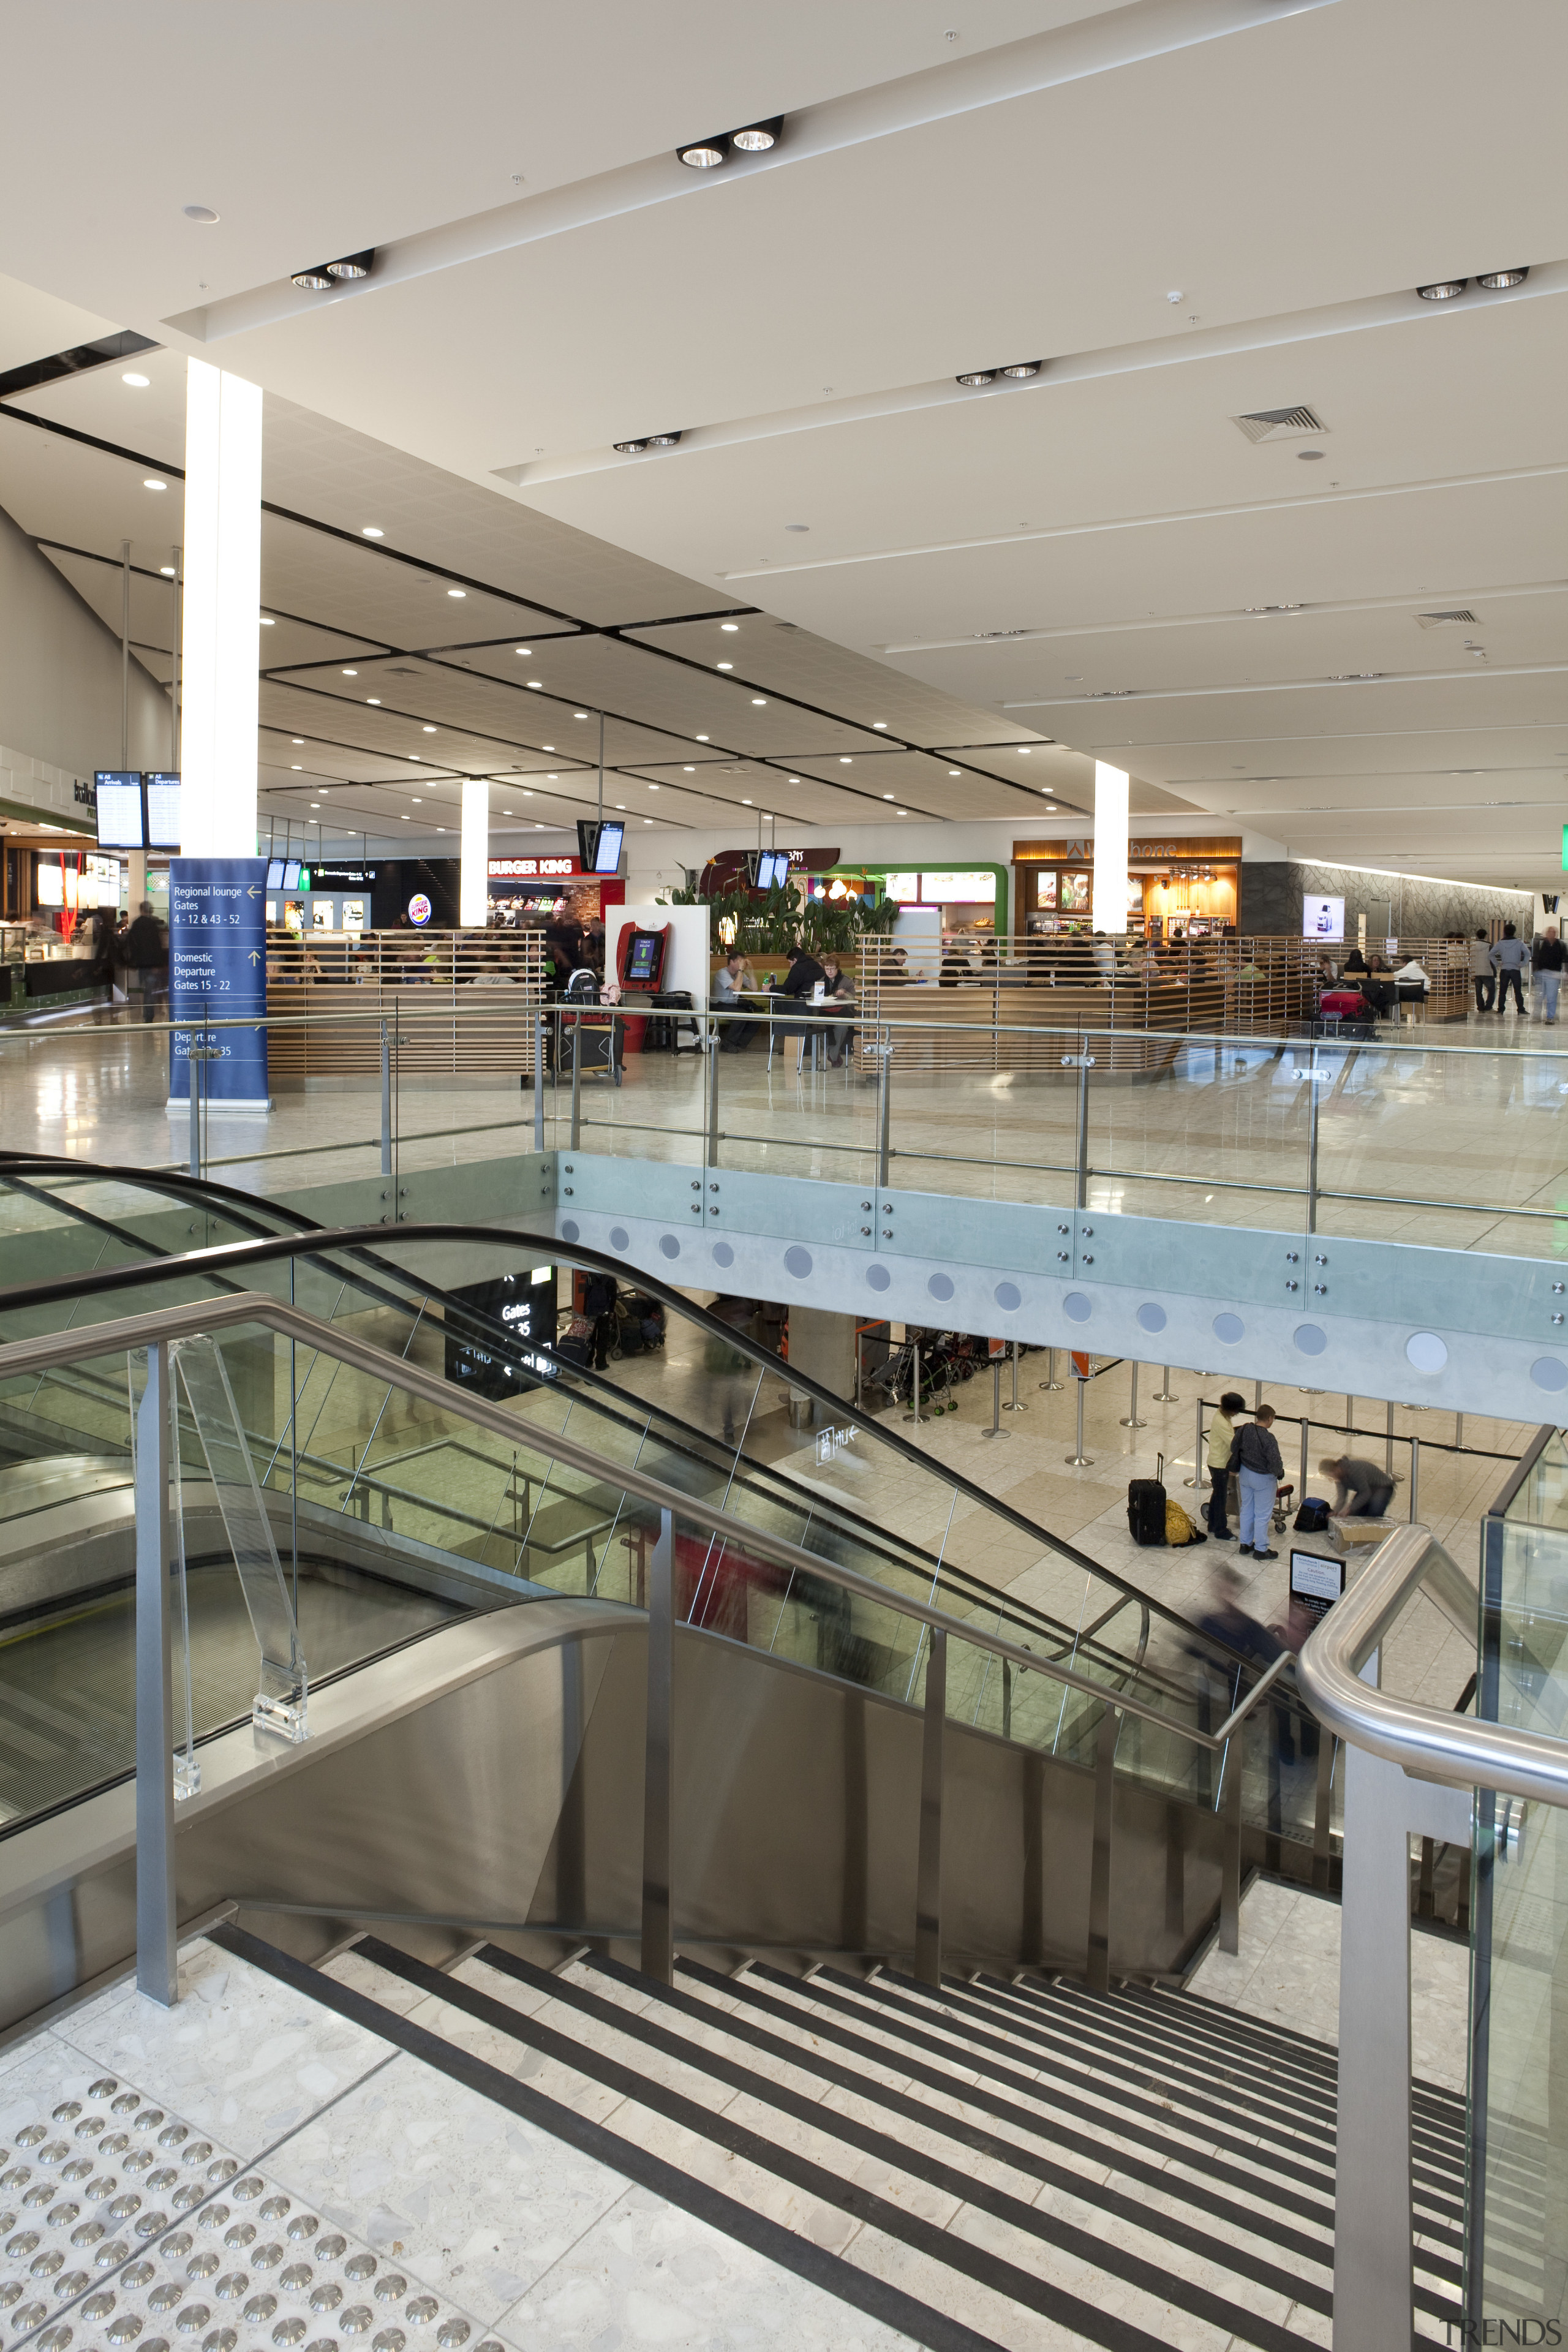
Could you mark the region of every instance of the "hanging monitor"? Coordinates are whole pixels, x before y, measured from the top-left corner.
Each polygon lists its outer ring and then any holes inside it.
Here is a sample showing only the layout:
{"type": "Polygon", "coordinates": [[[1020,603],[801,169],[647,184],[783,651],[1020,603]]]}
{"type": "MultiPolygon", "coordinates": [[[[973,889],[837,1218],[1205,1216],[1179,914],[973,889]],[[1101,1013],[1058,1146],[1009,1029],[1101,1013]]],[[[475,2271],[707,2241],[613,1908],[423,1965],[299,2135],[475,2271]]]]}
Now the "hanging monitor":
{"type": "Polygon", "coordinates": [[[178,773],[153,772],[144,775],[148,847],[176,852],[181,848],[181,780],[178,773]]]}
{"type": "Polygon", "coordinates": [[[146,845],[143,819],[142,781],[141,772],[95,772],[98,841],[100,848],[142,849],[146,845]]]}
{"type": "Polygon", "coordinates": [[[618,821],[605,821],[597,829],[591,870],[596,876],[614,877],[618,874],[626,826],[618,821]]]}
{"type": "Polygon", "coordinates": [[[266,887],[268,891],[277,891],[284,887],[284,861],[279,858],[273,858],[268,861],[266,887]]]}
{"type": "Polygon", "coordinates": [[[287,890],[295,890],[300,887],[300,868],[299,861],[286,861],[283,867],[281,887],[287,890]]]}

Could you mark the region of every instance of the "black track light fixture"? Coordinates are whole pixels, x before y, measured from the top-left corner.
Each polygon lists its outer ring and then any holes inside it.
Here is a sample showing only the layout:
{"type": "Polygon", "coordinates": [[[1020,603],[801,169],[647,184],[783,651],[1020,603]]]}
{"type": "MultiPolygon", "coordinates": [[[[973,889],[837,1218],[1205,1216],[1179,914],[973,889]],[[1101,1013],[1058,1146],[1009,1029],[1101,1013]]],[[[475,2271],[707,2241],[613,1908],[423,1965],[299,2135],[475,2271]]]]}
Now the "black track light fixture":
{"type": "Polygon", "coordinates": [[[616,454],[630,455],[642,454],[651,449],[668,449],[679,446],[683,436],[680,430],[649,435],[638,438],[617,442],[613,446],[616,454]]]}
{"type": "Polygon", "coordinates": [[[784,119],[781,116],[758,120],[737,130],[693,141],[677,150],[678,160],[689,168],[700,171],[713,170],[726,163],[731,153],[754,154],[769,152],[781,138],[784,119]]]}
{"type": "Polygon", "coordinates": [[[290,283],[300,290],[319,291],[333,290],[338,285],[365,278],[371,274],[375,257],[375,248],[366,249],[292,273],[290,283]]]}

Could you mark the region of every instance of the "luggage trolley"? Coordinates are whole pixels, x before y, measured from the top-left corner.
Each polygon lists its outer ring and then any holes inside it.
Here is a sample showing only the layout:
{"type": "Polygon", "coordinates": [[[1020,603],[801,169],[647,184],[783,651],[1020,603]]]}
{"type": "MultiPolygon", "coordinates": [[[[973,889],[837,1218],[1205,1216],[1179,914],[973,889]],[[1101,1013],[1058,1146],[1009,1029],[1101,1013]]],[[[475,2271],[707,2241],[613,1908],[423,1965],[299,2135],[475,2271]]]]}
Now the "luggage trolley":
{"type": "Polygon", "coordinates": [[[583,1076],[605,1076],[617,1087],[622,1084],[624,1061],[623,1024],[601,1003],[597,975],[585,966],[572,971],[563,998],[561,1060],[563,1068],[570,1069],[574,1063],[583,1076]]]}

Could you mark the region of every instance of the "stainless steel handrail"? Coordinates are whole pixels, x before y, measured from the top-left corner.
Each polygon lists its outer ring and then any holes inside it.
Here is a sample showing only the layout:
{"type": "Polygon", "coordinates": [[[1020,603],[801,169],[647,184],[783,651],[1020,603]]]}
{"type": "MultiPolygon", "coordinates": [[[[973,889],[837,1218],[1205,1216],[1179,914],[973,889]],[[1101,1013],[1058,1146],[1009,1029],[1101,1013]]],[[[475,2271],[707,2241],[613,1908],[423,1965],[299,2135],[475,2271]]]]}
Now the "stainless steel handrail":
{"type": "Polygon", "coordinates": [[[1416,1590],[1423,1586],[1459,1630],[1473,1639],[1477,1628],[1478,1590],[1426,1528],[1399,1528],[1379,1546],[1358,1580],[1325,1616],[1302,1648],[1298,1669],[1300,1686],[1319,1720],[1342,1739],[1398,1764],[1412,1777],[1461,1788],[1478,1787],[1568,1807],[1568,1742],[1400,1699],[1360,1679],[1360,1670],[1416,1590]]]}
{"type": "Polygon", "coordinates": [[[1212,1752],[1220,1750],[1295,1657],[1283,1651],[1216,1730],[1203,1731],[1108,1685],[994,1634],[917,1599],[898,1594],[868,1576],[833,1562],[627,1465],[607,1463],[591,1448],[508,1412],[356,1338],[263,1294],[241,1292],[224,1297],[0,1345],[0,1380],[34,1377],[81,1360],[258,1324],[515,1444],[524,1437],[531,1448],[603,1484],[613,1484],[662,1511],[796,1573],[826,1582],[1032,1673],[1039,1674],[1212,1752]]]}

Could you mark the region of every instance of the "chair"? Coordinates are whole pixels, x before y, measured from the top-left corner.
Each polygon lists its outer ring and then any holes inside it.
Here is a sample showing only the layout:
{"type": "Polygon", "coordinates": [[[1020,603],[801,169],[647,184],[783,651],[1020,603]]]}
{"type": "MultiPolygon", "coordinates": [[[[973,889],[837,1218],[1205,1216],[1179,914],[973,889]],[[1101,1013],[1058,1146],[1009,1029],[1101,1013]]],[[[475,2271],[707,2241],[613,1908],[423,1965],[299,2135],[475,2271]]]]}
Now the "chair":
{"type": "Polygon", "coordinates": [[[1396,994],[1403,1022],[1414,1026],[1417,1017],[1424,1022],[1426,990],[1425,984],[1419,982],[1396,982],[1396,994]]]}

